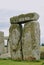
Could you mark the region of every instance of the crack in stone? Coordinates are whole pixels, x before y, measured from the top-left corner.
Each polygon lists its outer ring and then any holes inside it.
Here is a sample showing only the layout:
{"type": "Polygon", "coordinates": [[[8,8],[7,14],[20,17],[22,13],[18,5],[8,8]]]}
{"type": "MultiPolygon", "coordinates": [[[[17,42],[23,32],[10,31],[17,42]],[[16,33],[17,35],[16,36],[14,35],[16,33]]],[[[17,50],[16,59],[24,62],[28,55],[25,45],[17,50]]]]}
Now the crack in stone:
{"type": "MultiPolygon", "coordinates": [[[[39,34],[41,33],[39,32],[40,29],[39,29],[39,25],[38,25],[39,23],[38,22],[36,23],[37,20],[38,20],[39,17],[39,15],[35,13],[33,13],[28,15],[26,14],[26,16],[25,15],[22,16],[22,15],[19,15],[20,16],[12,17],[12,18],[10,18],[10,22],[11,24],[14,25],[14,24],[17,25],[18,24],[19,27],[18,27],[21,30],[19,32],[20,33],[20,36],[18,36],[19,37],[18,44],[16,44],[17,45],[17,48],[15,48],[15,51],[13,52],[13,50],[11,48],[12,52],[11,53],[13,53],[12,57],[13,56],[13,59],[15,59],[18,53],[18,56],[17,59],[20,58],[21,60],[30,60],[30,59],[34,59],[35,58],[35,59],[39,59],[40,58],[40,55],[37,54],[37,51],[39,51],[39,49],[37,45],[39,45],[40,40],[37,40],[40,39],[40,37],[39,34]],[[38,49],[35,49],[33,50],[33,48],[32,47],[35,47],[35,44],[38,49]],[[22,27],[22,24],[25,24],[24,28],[22,27]],[[25,36],[23,37],[23,32],[24,32],[25,36]],[[19,43],[20,43],[20,47],[18,49],[19,43]],[[35,34],[35,31],[38,32],[38,33],[35,34]],[[32,45],[30,45],[30,47],[27,45],[32,44],[32,45]],[[32,17],[32,14],[34,14],[34,16],[32,17]],[[29,34],[29,36],[28,35],[26,35],[26,33],[29,34]],[[16,55],[14,56],[15,53],[14,52],[16,52],[16,55]],[[21,57],[19,57],[19,53],[21,57]],[[35,25],[35,28],[33,27],[35,25]],[[28,30],[30,33],[28,33],[28,30]],[[29,36],[32,36],[29,38],[29,36]],[[23,40],[22,40],[22,37],[23,37],[23,40]],[[31,15],[30,17],[29,15],[31,15]],[[24,17],[23,19],[22,17],[24,17]],[[25,31],[27,32],[25,33],[25,31]],[[38,36],[36,36],[37,34],[38,36]],[[22,42],[24,40],[24,42],[22,42]],[[25,44],[23,45],[23,43],[25,44]],[[39,58],[37,58],[39,56],[39,58]],[[35,24],[33,25],[33,24],[35,24]],[[38,29],[36,30],[36,29],[38,29]],[[27,43],[29,43],[27,44],[27,43]],[[33,43],[35,43],[33,44],[33,43]],[[36,43],[38,43],[36,44],[36,43]],[[18,51],[20,51],[18,52],[18,51]],[[17,19],[18,19],[18,20],[17,19]],[[37,26],[38,26],[38,27],[37,26]],[[23,30],[24,29],[24,30],[23,30]],[[29,29],[29,30],[28,29],[29,29]],[[26,30],[27,30],[27,31],[26,30]],[[39,34],[38,33],[39,33],[39,34]],[[39,36],[39,37],[38,36],[39,36]],[[34,40],[35,40],[35,41],[34,40]],[[34,46],[33,46],[34,45],[34,46]]],[[[11,32],[11,29],[10,29],[10,32],[11,32]]],[[[17,26],[16,27],[17,28],[17,26]]],[[[14,36],[13,36],[14,37],[14,36]]],[[[15,43],[15,42],[14,42],[15,43]]],[[[39,53],[40,54],[40,53],[39,53]]]]}

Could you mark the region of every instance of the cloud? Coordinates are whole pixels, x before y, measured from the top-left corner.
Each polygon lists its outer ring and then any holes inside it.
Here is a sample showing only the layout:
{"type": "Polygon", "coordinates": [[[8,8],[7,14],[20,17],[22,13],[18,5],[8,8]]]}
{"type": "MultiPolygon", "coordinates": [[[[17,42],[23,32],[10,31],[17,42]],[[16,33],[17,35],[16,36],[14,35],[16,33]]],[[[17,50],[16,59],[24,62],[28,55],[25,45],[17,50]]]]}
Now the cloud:
{"type": "Polygon", "coordinates": [[[16,10],[29,10],[27,9],[31,10],[29,9],[35,10],[36,8],[36,10],[43,7],[44,6],[43,3],[44,5],[44,0],[0,0],[0,8],[4,9],[8,9],[11,10],[9,9],[13,10],[11,9],[16,10]],[[38,8],[37,9],[37,7],[38,7],[38,8]]]}
{"type": "MultiPolygon", "coordinates": [[[[10,26],[10,17],[15,16],[20,14],[23,14],[24,13],[34,12],[34,11],[38,13],[40,15],[39,22],[40,23],[40,30],[41,30],[41,41],[43,41],[44,42],[43,38],[44,39],[44,9],[42,8],[42,11],[41,8],[39,9],[39,7],[37,6],[38,7],[38,10],[36,10],[35,9],[32,11],[32,9],[29,10],[18,10],[18,11],[17,10],[4,10],[2,9],[0,10],[0,30],[4,31],[4,33],[6,35],[10,34],[8,32],[9,30],[8,30],[10,26]]],[[[42,7],[42,6],[41,7],[42,7]]]]}

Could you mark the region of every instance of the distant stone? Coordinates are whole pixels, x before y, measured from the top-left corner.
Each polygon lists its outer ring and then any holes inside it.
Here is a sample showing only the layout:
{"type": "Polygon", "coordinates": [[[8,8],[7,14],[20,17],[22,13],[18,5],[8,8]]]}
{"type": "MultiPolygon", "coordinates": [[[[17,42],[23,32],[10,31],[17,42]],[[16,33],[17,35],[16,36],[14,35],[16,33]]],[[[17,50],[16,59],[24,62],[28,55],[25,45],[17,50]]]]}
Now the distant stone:
{"type": "Polygon", "coordinates": [[[4,32],[0,31],[0,55],[3,54],[4,54],[4,32]]]}

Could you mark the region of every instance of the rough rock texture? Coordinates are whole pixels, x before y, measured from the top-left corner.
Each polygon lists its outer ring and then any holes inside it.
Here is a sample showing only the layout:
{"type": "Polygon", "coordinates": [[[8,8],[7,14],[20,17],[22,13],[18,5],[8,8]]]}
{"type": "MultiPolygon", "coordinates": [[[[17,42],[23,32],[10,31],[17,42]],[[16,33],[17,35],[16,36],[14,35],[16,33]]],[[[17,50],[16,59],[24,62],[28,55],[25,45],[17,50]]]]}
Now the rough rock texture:
{"type": "Polygon", "coordinates": [[[0,30],[0,55],[4,53],[4,32],[1,32],[0,30]]]}
{"type": "Polygon", "coordinates": [[[39,15],[37,13],[33,12],[33,13],[22,14],[18,16],[11,17],[10,19],[10,23],[24,23],[29,21],[30,19],[30,21],[33,20],[38,20],[39,19],[39,15]]]}
{"type": "Polygon", "coordinates": [[[3,59],[7,59],[11,58],[11,54],[9,53],[5,53],[1,55],[0,58],[3,59]]]}
{"type": "Polygon", "coordinates": [[[9,39],[10,47],[11,55],[12,59],[16,60],[20,59],[19,60],[23,59],[21,57],[21,53],[20,48],[21,50],[20,41],[20,28],[18,24],[14,25],[16,24],[12,25],[11,26],[9,32],[10,32],[9,39]]]}
{"type": "Polygon", "coordinates": [[[40,27],[38,22],[36,21],[30,21],[32,22],[25,23],[24,27],[23,38],[23,54],[24,60],[31,60],[29,59],[33,60],[34,59],[39,60],[40,58],[40,50],[39,52],[40,48],[40,27]]]}
{"type": "Polygon", "coordinates": [[[14,17],[10,18],[10,21],[11,25],[9,31],[9,38],[10,48],[11,54],[11,58],[17,60],[39,60],[40,58],[40,50],[39,52],[40,44],[40,27],[38,22],[36,21],[39,19],[39,15],[36,13],[27,13],[29,14],[25,14],[14,17]],[[22,23],[24,22],[25,24],[23,29],[22,27],[22,23]]]}

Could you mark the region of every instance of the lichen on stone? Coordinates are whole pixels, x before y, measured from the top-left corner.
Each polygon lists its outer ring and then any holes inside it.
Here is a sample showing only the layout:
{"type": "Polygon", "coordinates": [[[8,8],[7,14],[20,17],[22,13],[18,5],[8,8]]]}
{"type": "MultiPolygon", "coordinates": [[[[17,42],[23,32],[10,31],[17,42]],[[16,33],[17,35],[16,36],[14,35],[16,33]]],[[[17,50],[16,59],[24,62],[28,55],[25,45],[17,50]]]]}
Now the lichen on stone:
{"type": "Polygon", "coordinates": [[[26,21],[31,20],[38,20],[39,19],[39,15],[38,14],[34,12],[35,13],[32,13],[22,14],[18,16],[14,16],[10,18],[10,23],[20,23],[18,22],[22,23],[20,22],[24,21],[28,20],[26,21]]]}

